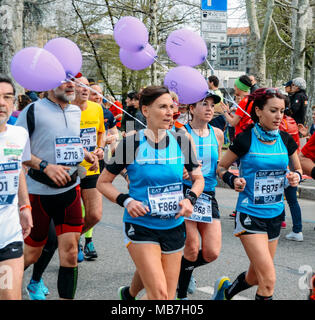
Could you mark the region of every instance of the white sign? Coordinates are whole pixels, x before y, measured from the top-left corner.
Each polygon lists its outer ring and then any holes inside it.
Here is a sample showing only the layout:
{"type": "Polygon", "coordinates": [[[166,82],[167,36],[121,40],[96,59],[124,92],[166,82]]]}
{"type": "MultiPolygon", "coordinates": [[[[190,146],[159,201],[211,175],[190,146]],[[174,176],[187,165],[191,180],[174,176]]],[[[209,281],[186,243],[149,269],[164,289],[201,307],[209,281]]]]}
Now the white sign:
{"type": "Polygon", "coordinates": [[[205,32],[202,32],[201,35],[202,38],[207,42],[213,43],[211,42],[218,43],[226,43],[227,41],[227,34],[225,33],[206,32],[205,32]]]}
{"type": "Polygon", "coordinates": [[[210,60],[212,60],[212,61],[217,59],[217,45],[216,43],[212,43],[210,46],[210,60]]]}
{"type": "Polygon", "coordinates": [[[213,32],[226,33],[227,31],[227,23],[225,22],[220,22],[206,21],[202,21],[201,26],[201,32],[213,32]]]}
{"type": "Polygon", "coordinates": [[[227,21],[227,12],[225,11],[202,11],[201,14],[201,18],[203,22],[203,20],[210,21],[227,21]]]}

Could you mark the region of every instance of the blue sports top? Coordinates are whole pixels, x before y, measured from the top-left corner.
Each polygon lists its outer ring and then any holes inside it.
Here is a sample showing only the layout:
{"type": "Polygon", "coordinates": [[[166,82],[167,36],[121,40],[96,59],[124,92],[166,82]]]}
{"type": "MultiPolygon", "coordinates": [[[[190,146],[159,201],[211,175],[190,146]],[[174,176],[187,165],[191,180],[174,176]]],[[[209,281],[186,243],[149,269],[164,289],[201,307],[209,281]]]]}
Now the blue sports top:
{"type": "Polygon", "coordinates": [[[281,134],[273,145],[265,144],[259,140],[251,128],[251,144],[248,152],[240,158],[240,177],[246,178],[246,186],[243,192],[240,192],[239,195],[236,210],[247,214],[261,218],[272,218],[281,214],[284,208],[283,197],[284,187],[289,159],[288,148],[285,144],[281,134]]]}
{"type": "Polygon", "coordinates": [[[166,131],[166,136],[159,144],[155,144],[144,135],[144,130],[140,130],[134,136],[130,136],[121,141],[116,149],[114,159],[114,163],[107,165],[106,169],[113,174],[117,174],[126,167],[130,183],[129,186],[129,195],[136,200],[141,202],[150,208],[150,212],[143,216],[132,218],[125,208],[123,221],[139,225],[153,229],[170,229],[182,224],[184,220],[183,216],[175,220],[175,216],[180,210],[178,203],[184,198],[183,193],[183,173],[184,165],[189,172],[198,167],[198,163],[194,154],[188,155],[187,150],[191,148],[188,138],[183,135],[168,131],[166,131]]]}
{"type": "MultiPolygon", "coordinates": [[[[214,130],[209,124],[208,126],[210,134],[206,137],[201,137],[195,133],[189,124],[186,124],[185,127],[193,139],[196,147],[197,159],[202,165],[201,169],[205,180],[205,184],[204,191],[208,192],[210,191],[214,191],[217,184],[216,173],[217,166],[217,162],[219,155],[218,146],[218,142],[214,130]]],[[[184,184],[190,187],[192,186],[192,182],[189,180],[184,180],[184,184]]]]}

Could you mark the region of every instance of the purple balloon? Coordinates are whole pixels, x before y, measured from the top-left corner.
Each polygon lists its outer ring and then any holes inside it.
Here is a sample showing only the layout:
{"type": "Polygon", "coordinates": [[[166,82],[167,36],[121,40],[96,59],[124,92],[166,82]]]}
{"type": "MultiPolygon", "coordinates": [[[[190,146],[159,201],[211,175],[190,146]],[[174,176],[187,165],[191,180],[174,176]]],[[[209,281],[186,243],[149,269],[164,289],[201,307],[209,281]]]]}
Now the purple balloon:
{"type": "Polygon", "coordinates": [[[122,18],[115,24],[114,29],[114,38],[117,44],[122,48],[129,51],[135,52],[140,51],[145,48],[148,42],[148,32],[146,27],[138,18],[127,16],[122,18]]]}
{"type": "Polygon", "coordinates": [[[21,50],[13,57],[11,64],[11,73],[15,80],[23,87],[29,90],[40,91],[47,91],[55,88],[61,85],[62,81],[66,79],[66,75],[63,67],[57,58],[51,53],[44,49],[35,47],[29,47],[21,50]]]}
{"type": "Polygon", "coordinates": [[[190,30],[186,29],[180,29],[171,33],[168,37],[166,43],[166,51],[170,59],[174,62],[179,65],[184,65],[193,67],[198,65],[204,62],[206,58],[208,53],[206,44],[202,38],[196,33],[190,30]]]}
{"type": "Polygon", "coordinates": [[[178,96],[180,103],[185,104],[192,104],[204,99],[207,94],[209,88],[207,82],[204,78],[199,71],[191,67],[185,66],[179,66],[170,70],[165,76],[164,83],[170,90],[175,92],[178,96]]]}
{"type": "Polygon", "coordinates": [[[121,48],[119,53],[120,59],[123,65],[132,70],[142,70],[148,67],[153,63],[154,63],[154,58],[157,57],[156,51],[154,49],[150,44],[146,44],[148,45],[142,50],[138,52],[131,52],[121,48]]]}
{"type": "Polygon", "coordinates": [[[54,55],[55,55],[62,65],[67,75],[70,74],[73,76],[77,75],[81,68],[82,64],[82,57],[81,52],[79,48],[75,43],[70,40],[66,38],[56,38],[51,40],[47,42],[43,49],[45,49],[54,55]]]}

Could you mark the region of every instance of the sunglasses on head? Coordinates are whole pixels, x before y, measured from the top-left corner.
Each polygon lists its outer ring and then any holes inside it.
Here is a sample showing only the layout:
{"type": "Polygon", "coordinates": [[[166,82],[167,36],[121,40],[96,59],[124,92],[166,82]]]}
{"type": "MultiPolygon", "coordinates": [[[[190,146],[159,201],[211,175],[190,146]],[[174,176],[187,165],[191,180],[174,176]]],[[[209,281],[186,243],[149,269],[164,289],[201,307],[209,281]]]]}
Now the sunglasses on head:
{"type": "Polygon", "coordinates": [[[279,93],[278,89],[274,88],[267,88],[263,93],[267,95],[274,95],[278,93],[279,93]]]}

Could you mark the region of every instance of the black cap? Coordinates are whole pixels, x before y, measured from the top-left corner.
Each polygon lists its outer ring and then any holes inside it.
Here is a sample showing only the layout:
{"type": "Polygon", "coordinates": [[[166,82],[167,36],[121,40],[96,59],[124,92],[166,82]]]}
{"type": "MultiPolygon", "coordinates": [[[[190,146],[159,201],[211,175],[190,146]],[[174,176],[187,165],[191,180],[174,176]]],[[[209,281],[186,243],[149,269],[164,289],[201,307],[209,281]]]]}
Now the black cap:
{"type": "Polygon", "coordinates": [[[209,90],[205,98],[203,99],[206,99],[210,97],[213,98],[214,103],[216,104],[221,102],[221,97],[219,95],[215,94],[216,93],[212,90],[209,90]]]}
{"type": "Polygon", "coordinates": [[[285,87],[287,87],[292,85],[292,80],[288,81],[287,83],[281,84],[285,87]]]}

